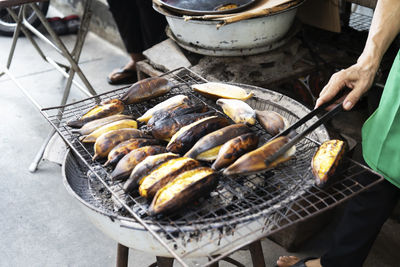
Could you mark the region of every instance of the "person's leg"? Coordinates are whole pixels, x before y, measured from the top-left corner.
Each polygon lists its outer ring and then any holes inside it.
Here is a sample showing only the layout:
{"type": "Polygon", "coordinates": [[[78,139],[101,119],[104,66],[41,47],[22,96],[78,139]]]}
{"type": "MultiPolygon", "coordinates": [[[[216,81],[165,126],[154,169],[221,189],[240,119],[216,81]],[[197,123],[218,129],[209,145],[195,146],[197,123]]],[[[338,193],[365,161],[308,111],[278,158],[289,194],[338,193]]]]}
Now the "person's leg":
{"type": "Polygon", "coordinates": [[[139,18],[140,22],[143,45],[143,51],[158,43],[166,39],[166,35],[165,30],[167,23],[165,16],[159,13],[153,9],[152,5],[152,1],[148,0],[135,0],[137,6],[139,11],[139,18]]]}
{"type": "Polygon", "coordinates": [[[117,26],[118,30],[123,41],[126,49],[129,54],[141,54],[144,48],[143,43],[141,30],[139,9],[135,1],[122,1],[108,0],[109,9],[113,16],[117,26]]]}
{"type": "Polygon", "coordinates": [[[372,246],[382,226],[393,210],[399,198],[400,193],[400,189],[385,180],[385,181],[362,193],[351,199],[346,206],[342,217],[337,226],[332,238],[332,245],[327,253],[321,257],[322,266],[327,267],[333,266],[354,267],[361,266],[367,257],[372,246]]]}
{"type": "MultiPolygon", "coordinates": [[[[393,185],[387,181],[385,181],[363,192],[352,198],[348,201],[338,224],[332,238],[332,243],[327,253],[321,257],[320,264],[325,267],[335,267],[339,266],[344,267],[353,267],[362,266],[383,224],[390,215],[400,196],[400,189],[393,185]]],[[[284,267],[292,266],[301,260],[299,258],[291,256],[286,256],[278,258],[277,266],[284,267]]],[[[318,260],[307,261],[305,265],[310,267],[315,266],[320,266],[318,260]]],[[[368,175],[359,178],[359,182],[362,183],[367,179],[371,179],[368,175]]]]}
{"type": "Polygon", "coordinates": [[[126,49],[129,54],[130,59],[126,65],[119,69],[112,70],[107,79],[110,84],[123,84],[132,83],[137,80],[136,69],[136,62],[144,59],[142,52],[144,48],[141,30],[139,15],[140,10],[139,9],[134,1],[118,1],[108,0],[109,7],[113,16],[126,49]]]}

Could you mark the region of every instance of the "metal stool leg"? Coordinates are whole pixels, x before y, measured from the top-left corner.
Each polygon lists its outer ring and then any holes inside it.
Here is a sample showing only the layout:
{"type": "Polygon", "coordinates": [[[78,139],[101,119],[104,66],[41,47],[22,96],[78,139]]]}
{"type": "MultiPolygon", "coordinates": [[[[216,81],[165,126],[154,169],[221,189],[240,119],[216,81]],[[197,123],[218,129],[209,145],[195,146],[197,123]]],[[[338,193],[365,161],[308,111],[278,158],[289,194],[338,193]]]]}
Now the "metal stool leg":
{"type": "Polygon", "coordinates": [[[50,132],[48,136],[40,148],[33,161],[30,165],[29,167],[29,171],[33,173],[34,172],[36,171],[39,164],[43,157],[44,152],[49,142],[53,136],[56,132],[54,128],[50,131],[50,132]]]}
{"type": "Polygon", "coordinates": [[[157,266],[160,267],[171,267],[173,266],[174,258],[160,257],[157,256],[156,258],[157,260],[157,266]]]}
{"type": "Polygon", "coordinates": [[[254,242],[249,245],[249,249],[251,254],[252,262],[254,267],[266,267],[262,249],[261,240],[259,240],[254,242]]]}
{"type": "MultiPolygon", "coordinates": [[[[59,38],[47,23],[44,16],[34,4],[31,4],[32,9],[36,12],[46,29],[58,46],[56,48],[60,49],[63,56],[67,58],[71,65],[66,86],[65,87],[61,105],[65,105],[68,98],[75,73],[79,75],[89,91],[90,95],[95,95],[96,93],[80,69],[77,63],[79,60],[85,38],[89,29],[88,25],[90,21],[91,14],[90,7],[92,0],[87,0],[86,2],[84,14],[82,21],[72,53],[70,54],[59,38]]],[[[29,172],[35,172],[43,157],[44,151],[55,132],[53,128],[52,130],[39,150],[33,161],[29,167],[29,172]]],[[[44,59],[56,67],[53,61],[46,57],[31,37],[29,33],[26,33],[26,35],[44,59]]],[[[12,46],[11,52],[13,55],[16,40],[12,46]]],[[[11,62],[11,56],[10,55],[7,65],[7,69],[11,62]]],[[[21,26],[22,13],[18,25],[21,26]]],[[[32,29],[30,30],[36,31],[36,29],[32,29]]],[[[16,30],[19,30],[18,26],[16,30]]]]}
{"type": "Polygon", "coordinates": [[[117,256],[116,267],[128,267],[128,260],[129,252],[129,248],[123,245],[118,243],[117,250],[117,256]]]}

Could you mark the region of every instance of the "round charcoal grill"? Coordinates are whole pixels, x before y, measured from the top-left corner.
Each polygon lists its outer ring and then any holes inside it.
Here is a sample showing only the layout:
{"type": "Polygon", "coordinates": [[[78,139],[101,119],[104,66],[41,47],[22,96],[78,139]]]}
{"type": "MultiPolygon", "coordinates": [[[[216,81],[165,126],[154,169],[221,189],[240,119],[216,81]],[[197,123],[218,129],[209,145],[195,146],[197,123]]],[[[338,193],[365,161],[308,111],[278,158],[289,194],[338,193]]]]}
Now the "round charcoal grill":
{"type": "MultiPolygon", "coordinates": [[[[179,257],[188,258],[203,256],[209,257],[222,254],[240,247],[278,229],[292,220],[291,215],[284,207],[289,206],[312,187],[314,183],[310,169],[310,161],[319,143],[329,139],[326,129],[322,126],[296,145],[296,154],[294,158],[275,169],[268,172],[247,176],[233,178],[221,176],[219,186],[208,196],[169,216],[150,217],[145,214],[149,203],[139,196],[128,197],[121,195],[131,209],[149,228],[145,228],[124,210],[116,211],[114,202],[111,197],[111,193],[95,178],[90,178],[88,166],[71,151],[67,153],[62,169],[65,185],[69,193],[79,200],[84,210],[95,225],[106,234],[121,244],[131,248],[151,253],[160,256],[171,257],[171,253],[164,246],[171,248],[179,257]],[[147,229],[152,229],[163,241],[162,245],[147,229]]],[[[276,111],[285,117],[291,124],[308,113],[308,109],[293,99],[272,91],[251,86],[240,84],[245,90],[255,92],[255,96],[246,102],[255,109],[276,111]]],[[[188,93],[216,109],[215,103],[184,88],[178,88],[163,98],[168,98],[175,94],[188,93]]],[[[251,128],[261,136],[260,145],[272,137],[265,133],[258,123],[251,128]]],[[[134,105],[142,114],[149,106],[134,105]]],[[[312,119],[305,127],[317,119],[312,119]]]]}

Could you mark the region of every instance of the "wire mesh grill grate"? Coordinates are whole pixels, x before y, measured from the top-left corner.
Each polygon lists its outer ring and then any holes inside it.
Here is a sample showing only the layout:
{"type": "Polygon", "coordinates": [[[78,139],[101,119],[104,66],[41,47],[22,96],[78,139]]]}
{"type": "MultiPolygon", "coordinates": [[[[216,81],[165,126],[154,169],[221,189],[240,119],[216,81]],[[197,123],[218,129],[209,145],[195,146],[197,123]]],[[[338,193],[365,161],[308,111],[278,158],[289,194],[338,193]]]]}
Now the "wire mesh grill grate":
{"type": "MultiPolygon", "coordinates": [[[[121,216],[127,218],[132,217],[147,229],[153,229],[159,240],[183,264],[189,264],[190,258],[200,253],[210,259],[210,264],[225,255],[249,243],[330,208],[380,181],[382,177],[375,175],[368,181],[361,183],[355,179],[365,172],[371,174],[370,170],[348,159],[347,167],[341,170],[339,176],[343,178],[325,190],[315,187],[310,165],[310,161],[320,142],[323,141],[316,130],[296,145],[296,154],[294,158],[275,169],[264,173],[232,178],[220,176],[218,187],[208,196],[183,209],[168,216],[149,217],[146,213],[149,203],[137,194],[128,195],[122,194],[122,184],[113,184],[109,177],[112,169],[104,168],[99,162],[92,162],[93,148],[82,144],[66,125],[67,120],[78,118],[100,100],[106,100],[119,97],[128,89],[125,87],[62,107],[42,109],[42,113],[56,129],[73,150],[75,154],[77,168],[68,168],[67,177],[85,181],[78,188],[86,193],[83,199],[109,216],[116,217],[121,216]],[[122,209],[116,210],[114,198],[125,204],[122,209]],[[216,259],[214,255],[222,255],[216,259]],[[63,114],[61,120],[59,114],[63,114]]],[[[164,76],[180,86],[166,95],[141,104],[129,105],[125,112],[137,117],[156,104],[176,94],[185,94],[196,101],[200,101],[219,112],[215,102],[193,92],[190,88],[190,84],[206,82],[203,78],[187,69],[182,68],[166,74],[164,76]]],[[[254,97],[247,103],[255,109],[276,111],[288,119],[291,125],[300,118],[290,110],[290,105],[286,107],[277,104],[272,100],[254,97]]],[[[261,137],[260,143],[264,143],[271,137],[257,124],[251,128],[261,137]]]]}
{"type": "Polygon", "coordinates": [[[372,20],[372,16],[365,14],[364,14],[357,12],[352,12],[350,16],[349,25],[352,28],[358,31],[369,31],[371,24],[372,20]]]}

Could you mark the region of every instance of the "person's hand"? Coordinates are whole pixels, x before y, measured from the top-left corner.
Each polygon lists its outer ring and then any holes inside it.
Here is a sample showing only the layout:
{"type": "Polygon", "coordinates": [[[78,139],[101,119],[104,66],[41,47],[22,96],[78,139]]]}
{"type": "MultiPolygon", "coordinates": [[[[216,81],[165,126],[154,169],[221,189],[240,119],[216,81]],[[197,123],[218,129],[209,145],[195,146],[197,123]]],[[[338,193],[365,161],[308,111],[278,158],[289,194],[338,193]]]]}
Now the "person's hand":
{"type": "MultiPolygon", "coordinates": [[[[337,100],[336,102],[339,103],[343,100],[343,107],[346,111],[352,109],[359,100],[364,93],[370,88],[373,82],[377,69],[378,68],[374,66],[370,66],[370,64],[365,64],[360,59],[359,62],[355,64],[332,75],[327,85],[322,90],[316,103],[316,108],[325,103],[329,101],[333,98],[346,87],[350,89],[350,92],[346,92],[344,96],[337,100]]],[[[332,105],[328,109],[334,106],[332,105]]]]}

